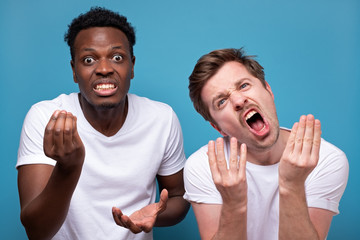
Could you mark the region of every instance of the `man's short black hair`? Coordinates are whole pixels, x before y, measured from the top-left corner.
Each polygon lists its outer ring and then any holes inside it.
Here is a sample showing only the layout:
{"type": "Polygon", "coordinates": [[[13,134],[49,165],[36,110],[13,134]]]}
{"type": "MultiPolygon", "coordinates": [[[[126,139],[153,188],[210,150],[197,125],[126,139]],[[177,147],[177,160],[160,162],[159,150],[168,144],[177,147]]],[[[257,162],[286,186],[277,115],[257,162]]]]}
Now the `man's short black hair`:
{"type": "Polygon", "coordinates": [[[133,51],[133,47],[136,41],[135,31],[132,25],[128,22],[126,17],[119,14],[110,10],[100,7],[92,7],[89,11],[84,14],[81,14],[71,22],[68,26],[68,31],[65,33],[64,40],[69,46],[72,59],[74,60],[74,45],[75,39],[78,34],[81,30],[87,29],[93,27],[113,27],[118,29],[122,31],[126,36],[129,42],[131,57],[134,57],[133,51]]]}

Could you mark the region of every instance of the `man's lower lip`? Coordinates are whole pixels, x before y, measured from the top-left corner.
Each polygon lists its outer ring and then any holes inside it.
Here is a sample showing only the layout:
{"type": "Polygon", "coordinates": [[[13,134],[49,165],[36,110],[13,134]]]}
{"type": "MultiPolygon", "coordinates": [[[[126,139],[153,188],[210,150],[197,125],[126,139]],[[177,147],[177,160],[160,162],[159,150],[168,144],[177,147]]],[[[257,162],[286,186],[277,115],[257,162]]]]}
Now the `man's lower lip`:
{"type": "Polygon", "coordinates": [[[94,92],[97,94],[95,95],[106,97],[104,96],[109,96],[114,95],[117,90],[117,88],[112,88],[114,89],[104,89],[98,90],[94,89],[94,92]]]}

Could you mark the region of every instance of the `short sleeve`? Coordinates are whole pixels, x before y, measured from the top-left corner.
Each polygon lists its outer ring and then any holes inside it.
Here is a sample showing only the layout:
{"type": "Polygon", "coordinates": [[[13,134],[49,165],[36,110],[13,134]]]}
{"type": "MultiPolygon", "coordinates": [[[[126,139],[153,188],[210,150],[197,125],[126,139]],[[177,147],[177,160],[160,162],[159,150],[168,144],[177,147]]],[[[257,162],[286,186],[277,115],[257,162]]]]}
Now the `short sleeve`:
{"type": "Polygon", "coordinates": [[[185,161],[186,159],[184,151],[183,141],[183,137],[180,123],[174,111],[170,108],[171,109],[169,129],[167,132],[169,133],[167,137],[166,145],[165,149],[164,156],[162,163],[158,172],[159,175],[164,176],[170,175],[175,173],[179,171],[184,168],[185,161]]]}
{"type": "Polygon", "coordinates": [[[322,144],[320,150],[320,158],[317,166],[309,176],[305,183],[307,200],[308,206],[311,207],[326,209],[338,214],[339,212],[339,203],[347,184],[349,169],[348,161],[346,155],[338,148],[322,139],[322,144]]]}
{"type": "Polygon", "coordinates": [[[208,161],[207,152],[208,147],[205,145],[196,152],[191,155],[186,162],[184,170],[184,179],[185,191],[184,198],[185,200],[199,203],[216,204],[222,204],[222,200],[221,196],[216,187],[213,181],[208,161]]]}
{"type": "Polygon", "coordinates": [[[52,159],[45,156],[43,149],[43,141],[44,131],[48,121],[50,115],[39,109],[37,105],[33,105],[27,114],[24,121],[21,133],[19,146],[18,153],[18,158],[16,168],[22,165],[31,164],[44,164],[55,165],[56,161],[52,159]]]}

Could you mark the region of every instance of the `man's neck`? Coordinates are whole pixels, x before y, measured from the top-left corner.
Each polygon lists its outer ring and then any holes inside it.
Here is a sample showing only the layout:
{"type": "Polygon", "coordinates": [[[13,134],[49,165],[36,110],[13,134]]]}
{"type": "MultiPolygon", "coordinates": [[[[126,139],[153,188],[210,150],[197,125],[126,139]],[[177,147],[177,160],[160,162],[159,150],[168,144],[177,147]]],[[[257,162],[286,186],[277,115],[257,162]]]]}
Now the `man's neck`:
{"type": "Polygon", "coordinates": [[[86,119],[94,129],[95,129],[99,132],[108,137],[115,135],[119,131],[123,125],[126,119],[128,111],[128,100],[127,95],[124,99],[120,104],[115,107],[107,109],[105,108],[99,108],[95,107],[87,102],[87,100],[82,97],[79,92],[79,102],[84,115],[86,119]]]}

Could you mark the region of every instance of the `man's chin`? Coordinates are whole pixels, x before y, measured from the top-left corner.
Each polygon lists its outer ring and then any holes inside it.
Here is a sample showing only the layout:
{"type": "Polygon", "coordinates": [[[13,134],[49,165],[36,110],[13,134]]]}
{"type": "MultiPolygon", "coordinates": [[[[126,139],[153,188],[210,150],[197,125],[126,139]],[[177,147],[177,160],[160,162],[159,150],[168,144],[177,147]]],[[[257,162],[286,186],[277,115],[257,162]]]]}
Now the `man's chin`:
{"type": "Polygon", "coordinates": [[[107,102],[103,103],[98,105],[96,105],[96,109],[101,110],[108,110],[116,108],[119,104],[111,103],[105,103],[107,102]]]}

